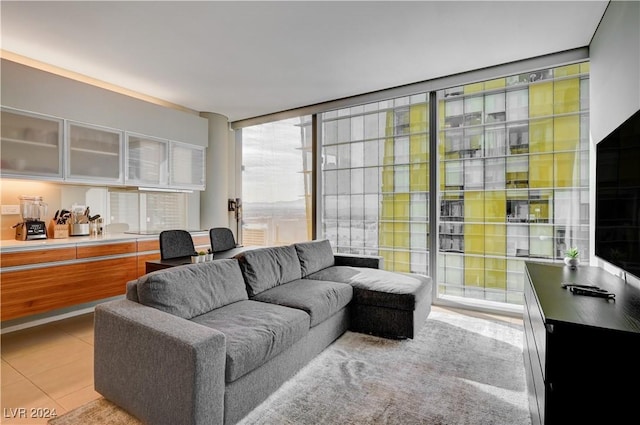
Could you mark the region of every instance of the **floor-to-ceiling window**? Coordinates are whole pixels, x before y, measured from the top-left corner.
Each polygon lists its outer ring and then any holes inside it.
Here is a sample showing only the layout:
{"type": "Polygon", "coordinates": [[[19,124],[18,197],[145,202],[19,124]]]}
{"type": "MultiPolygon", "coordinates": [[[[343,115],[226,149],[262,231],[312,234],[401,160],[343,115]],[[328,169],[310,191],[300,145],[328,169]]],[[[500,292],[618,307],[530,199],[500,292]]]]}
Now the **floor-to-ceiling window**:
{"type": "Polygon", "coordinates": [[[382,255],[387,270],[429,273],[429,199],[438,204],[438,296],[522,304],[523,266],[525,260],[561,261],[567,248],[577,246],[586,258],[589,251],[588,178],[589,147],[588,62],[499,78],[438,91],[437,116],[439,186],[437,192],[429,184],[429,105],[426,93],[344,108],[320,114],[322,170],[321,200],[322,224],[320,237],[327,237],[338,252],[382,255]]]}
{"type": "Polygon", "coordinates": [[[522,300],[523,268],[525,259],[544,261],[562,260],[566,248],[578,246],[585,261],[589,250],[588,165],[589,161],[588,62],[526,73],[438,91],[440,200],[438,295],[461,297],[520,304],[522,300]]]}
{"type": "Polygon", "coordinates": [[[511,75],[438,90],[430,89],[383,100],[384,92],[346,107],[342,100],[337,107],[317,110],[318,181],[315,206],[319,219],[315,236],[311,232],[311,115],[243,128],[243,183],[245,244],[257,244],[246,237],[251,234],[268,246],[304,239],[300,236],[283,238],[271,211],[286,209],[285,221],[297,215],[274,189],[285,188],[289,200],[294,193],[301,226],[287,225],[287,229],[303,229],[304,237],[328,238],[337,252],[383,256],[386,270],[423,273],[436,277],[438,297],[522,305],[523,267],[526,260],[561,262],[567,247],[579,247],[583,262],[589,261],[589,63],[585,62],[511,75]],[[285,182],[267,179],[264,168],[276,173],[288,172],[285,182]]]}
{"type": "Polygon", "coordinates": [[[312,189],[311,174],[313,162],[312,153],[311,116],[304,116],[242,128],[242,191],[241,240],[244,245],[256,245],[265,246],[282,245],[311,239],[311,197],[312,189]]]}
{"type": "Polygon", "coordinates": [[[428,274],[429,204],[429,132],[428,124],[429,108],[427,93],[331,111],[321,114],[322,130],[322,236],[328,238],[338,252],[382,255],[387,270],[428,274]]]}

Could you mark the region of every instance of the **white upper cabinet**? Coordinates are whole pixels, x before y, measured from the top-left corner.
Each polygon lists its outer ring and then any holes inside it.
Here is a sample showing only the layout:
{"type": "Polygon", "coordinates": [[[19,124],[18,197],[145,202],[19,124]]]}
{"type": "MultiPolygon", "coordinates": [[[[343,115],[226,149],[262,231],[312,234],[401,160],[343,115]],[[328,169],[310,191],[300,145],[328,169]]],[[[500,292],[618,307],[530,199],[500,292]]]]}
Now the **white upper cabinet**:
{"type": "Polygon", "coordinates": [[[0,176],[11,177],[119,186],[126,185],[174,189],[205,190],[205,147],[111,128],[2,107],[1,112],[1,153],[0,176]]]}
{"type": "Polygon", "coordinates": [[[123,184],[122,166],[123,162],[123,142],[122,131],[81,123],[69,121],[67,127],[66,174],[65,180],[80,182],[96,182],[116,184],[123,184]]]}
{"type": "Polygon", "coordinates": [[[170,186],[174,188],[200,190],[204,190],[205,186],[205,147],[170,141],[170,186]]]}
{"type": "Polygon", "coordinates": [[[126,154],[125,177],[125,184],[159,187],[165,187],[169,184],[168,171],[168,160],[169,156],[168,145],[168,141],[161,139],[129,133],[126,133],[126,154]]]}
{"type": "Polygon", "coordinates": [[[1,108],[1,139],[0,148],[1,152],[0,173],[4,177],[36,178],[50,180],[61,180],[63,176],[62,168],[63,120],[45,116],[14,110],[7,108],[1,108]]]}

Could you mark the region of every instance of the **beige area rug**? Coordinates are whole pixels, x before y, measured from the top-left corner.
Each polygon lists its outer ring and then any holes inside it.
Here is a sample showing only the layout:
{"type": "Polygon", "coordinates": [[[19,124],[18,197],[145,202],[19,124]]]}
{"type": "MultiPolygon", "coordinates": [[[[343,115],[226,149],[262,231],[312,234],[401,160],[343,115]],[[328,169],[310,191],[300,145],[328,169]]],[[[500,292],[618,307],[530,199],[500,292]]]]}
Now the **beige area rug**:
{"type": "MultiPolygon", "coordinates": [[[[301,425],[332,424],[349,425],[372,424],[405,425],[419,424],[430,425],[530,425],[523,358],[523,331],[521,325],[481,316],[461,314],[439,309],[430,314],[427,324],[415,339],[400,341],[347,332],[241,421],[240,425],[301,425]]],[[[140,423],[106,400],[97,400],[49,422],[53,425],[88,424],[109,425],[127,425],[140,423]]]]}
{"type": "Polygon", "coordinates": [[[127,413],[114,404],[103,398],[92,401],[84,405],[54,419],[49,420],[48,424],[55,425],[78,425],[82,424],[117,425],[139,425],[143,423],[127,413]]]}

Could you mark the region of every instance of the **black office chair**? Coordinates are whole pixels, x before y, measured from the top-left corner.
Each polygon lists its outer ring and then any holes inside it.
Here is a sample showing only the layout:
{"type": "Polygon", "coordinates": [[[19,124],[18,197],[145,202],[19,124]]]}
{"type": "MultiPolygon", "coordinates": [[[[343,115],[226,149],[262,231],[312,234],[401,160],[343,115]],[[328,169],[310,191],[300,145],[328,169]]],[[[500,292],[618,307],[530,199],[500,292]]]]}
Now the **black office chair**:
{"type": "Polygon", "coordinates": [[[237,247],[236,241],[232,231],[228,228],[220,227],[215,228],[210,228],[209,233],[211,248],[214,253],[219,252],[226,251],[237,247]]]}
{"type": "Polygon", "coordinates": [[[192,237],[190,233],[184,230],[167,230],[161,232],[159,236],[160,251],[162,260],[184,257],[197,255],[192,237]]]}

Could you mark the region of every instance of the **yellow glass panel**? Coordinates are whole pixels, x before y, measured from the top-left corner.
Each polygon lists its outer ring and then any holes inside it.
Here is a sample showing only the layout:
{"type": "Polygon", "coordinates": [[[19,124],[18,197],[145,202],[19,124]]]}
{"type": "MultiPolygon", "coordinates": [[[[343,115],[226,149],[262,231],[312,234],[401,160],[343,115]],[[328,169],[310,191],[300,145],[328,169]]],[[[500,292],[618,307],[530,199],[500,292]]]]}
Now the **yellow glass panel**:
{"type": "Polygon", "coordinates": [[[412,164],[410,167],[410,190],[413,191],[423,191],[423,192],[428,190],[428,183],[429,171],[428,164],[424,163],[418,164],[412,164]]]}
{"type": "Polygon", "coordinates": [[[383,193],[394,192],[394,167],[390,166],[384,166],[382,174],[382,189],[381,187],[383,193]]]}
{"type": "MultiPolygon", "coordinates": [[[[441,159],[438,168],[438,177],[440,181],[440,190],[444,192],[444,185],[446,180],[445,175],[445,164],[441,159]]],[[[444,142],[444,131],[440,131],[438,134],[438,154],[440,158],[444,158],[445,145],[444,142]]]]}
{"type": "Polygon", "coordinates": [[[530,117],[547,116],[553,114],[553,82],[549,81],[550,82],[539,83],[533,84],[529,86],[529,111],[530,117]]]}
{"type": "Polygon", "coordinates": [[[506,222],[506,191],[486,191],[485,193],[484,214],[486,222],[495,222],[502,223],[506,222]]]}
{"type": "Polygon", "coordinates": [[[583,73],[589,73],[590,71],[590,62],[585,62],[580,64],[580,72],[583,73]]]}
{"type": "Polygon", "coordinates": [[[394,239],[393,246],[397,248],[410,248],[411,244],[410,243],[410,225],[411,224],[407,223],[393,222],[394,235],[394,239]]]}
{"type": "Polygon", "coordinates": [[[387,194],[382,196],[381,213],[381,218],[384,220],[392,220],[394,216],[394,195],[387,194]]]}
{"type": "Polygon", "coordinates": [[[555,117],[553,126],[554,132],[554,141],[555,151],[575,150],[578,147],[580,135],[580,117],[577,115],[568,115],[570,116],[555,117]]]}
{"type": "Polygon", "coordinates": [[[485,82],[485,90],[489,90],[503,88],[506,86],[506,79],[504,78],[500,78],[498,79],[490,80],[485,82]]]}
{"type": "Polygon", "coordinates": [[[485,252],[484,238],[485,226],[484,224],[470,224],[464,223],[464,247],[465,253],[478,254],[484,254],[485,252]]]}
{"type": "Polygon", "coordinates": [[[468,191],[464,193],[464,211],[465,223],[470,222],[484,222],[484,192],[480,191],[468,191]]]}
{"type": "Polygon", "coordinates": [[[529,159],[529,186],[532,188],[541,188],[552,187],[554,167],[553,154],[545,154],[543,155],[531,155],[529,159]]]}
{"type": "Polygon", "coordinates": [[[506,259],[489,258],[485,258],[485,288],[501,289],[506,290],[506,259]]]}
{"type": "Polygon", "coordinates": [[[467,94],[479,92],[484,90],[484,84],[485,83],[482,82],[478,83],[468,84],[464,86],[464,94],[467,94]]]}
{"type": "Polygon", "coordinates": [[[438,110],[439,124],[439,128],[444,128],[445,126],[445,102],[443,99],[438,101],[438,110]]]}
{"type": "Polygon", "coordinates": [[[423,104],[419,104],[411,105],[409,110],[410,116],[409,118],[410,122],[410,133],[427,132],[428,116],[428,111],[427,104],[423,104]]]}
{"type": "Polygon", "coordinates": [[[389,250],[385,250],[381,249],[380,251],[379,249],[379,255],[384,258],[383,259],[384,265],[384,269],[392,271],[393,270],[394,258],[394,252],[389,250]]]}
{"type": "Polygon", "coordinates": [[[485,233],[485,244],[484,248],[487,255],[506,255],[506,224],[486,224],[484,229],[485,233]]]}
{"type": "Polygon", "coordinates": [[[420,134],[418,135],[410,135],[410,162],[428,162],[428,139],[427,134],[420,134]]]}
{"type": "Polygon", "coordinates": [[[542,222],[547,222],[551,219],[549,208],[550,208],[549,199],[543,199],[539,200],[535,199],[531,199],[529,205],[529,214],[530,220],[534,220],[542,222]]]}
{"type": "Polygon", "coordinates": [[[406,193],[402,193],[400,194],[395,194],[394,205],[394,217],[392,217],[396,220],[409,220],[410,214],[410,195],[406,193]]]}
{"type": "Polygon", "coordinates": [[[485,259],[482,257],[477,257],[465,256],[465,283],[464,281],[465,286],[484,287],[484,263],[485,259]]]}
{"type": "Polygon", "coordinates": [[[554,147],[553,144],[553,119],[546,119],[532,120],[529,125],[530,135],[530,140],[529,149],[531,153],[540,152],[552,152],[554,147]]]}
{"type": "Polygon", "coordinates": [[[574,78],[570,79],[557,81],[554,84],[554,114],[560,114],[574,112],[578,112],[580,109],[580,82],[579,78],[574,78]]]}
{"type": "Polygon", "coordinates": [[[381,247],[394,247],[394,228],[392,222],[382,222],[379,224],[380,228],[379,239],[379,243],[381,247]]]}
{"type": "Polygon", "coordinates": [[[582,64],[571,64],[573,65],[569,65],[560,67],[554,69],[554,77],[560,77],[579,74],[580,72],[580,65],[582,64]]]}
{"type": "Polygon", "coordinates": [[[578,152],[572,153],[559,153],[554,155],[554,168],[555,178],[554,185],[557,187],[569,187],[578,186],[580,181],[580,156],[578,152]]]}
{"type": "Polygon", "coordinates": [[[395,162],[394,151],[394,138],[385,138],[384,147],[383,160],[383,164],[386,165],[390,165],[394,163],[395,162]]]}
{"type": "MultiPolygon", "coordinates": [[[[385,128],[385,136],[389,137],[394,135],[394,130],[395,128],[394,123],[395,119],[393,111],[387,111],[386,113],[385,128]]],[[[391,140],[392,143],[393,139],[387,139],[387,141],[391,140]]]]}
{"type": "Polygon", "coordinates": [[[395,251],[394,254],[393,271],[399,272],[403,272],[407,273],[410,272],[410,252],[402,251],[395,251]]]}

